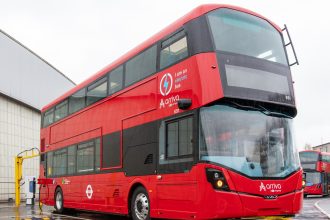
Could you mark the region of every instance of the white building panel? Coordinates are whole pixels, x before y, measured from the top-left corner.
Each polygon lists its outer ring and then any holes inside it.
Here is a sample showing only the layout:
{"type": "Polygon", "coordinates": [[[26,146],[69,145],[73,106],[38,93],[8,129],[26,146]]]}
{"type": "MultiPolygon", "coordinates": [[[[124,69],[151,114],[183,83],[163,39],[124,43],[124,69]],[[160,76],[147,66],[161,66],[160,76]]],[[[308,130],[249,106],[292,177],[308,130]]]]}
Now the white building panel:
{"type": "Polygon", "coordinates": [[[0,93],[4,94],[23,102],[35,108],[40,109],[47,104],[73,87],[75,84],[69,79],[41,58],[2,31],[0,30],[0,93]]]}

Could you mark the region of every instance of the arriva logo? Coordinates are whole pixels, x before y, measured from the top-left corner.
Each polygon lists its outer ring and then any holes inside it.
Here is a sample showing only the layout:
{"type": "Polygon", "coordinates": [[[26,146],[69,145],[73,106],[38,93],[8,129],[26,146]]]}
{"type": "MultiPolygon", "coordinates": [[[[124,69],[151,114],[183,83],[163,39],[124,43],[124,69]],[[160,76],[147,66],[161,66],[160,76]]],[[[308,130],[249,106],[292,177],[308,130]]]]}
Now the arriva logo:
{"type": "Polygon", "coordinates": [[[171,74],[169,73],[167,73],[161,78],[160,83],[160,93],[164,96],[168,95],[170,92],[172,88],[173,82],[173,78],[171,74]]]}
{"type": "Polygon", "coordinates": [[[281,192],[281,188],[282,188],[281,184],[265,184],[262,182],[261,181],[259,188],[260,192],[264,191],[264,192],[268,191],[273,192],[281,192]]]}

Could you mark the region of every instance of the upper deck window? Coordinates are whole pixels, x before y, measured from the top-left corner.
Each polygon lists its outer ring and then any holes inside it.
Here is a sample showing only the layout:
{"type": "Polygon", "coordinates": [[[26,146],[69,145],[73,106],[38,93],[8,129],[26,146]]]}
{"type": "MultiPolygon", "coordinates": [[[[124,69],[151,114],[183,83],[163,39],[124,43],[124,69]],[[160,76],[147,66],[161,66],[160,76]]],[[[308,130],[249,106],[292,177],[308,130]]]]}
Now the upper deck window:
{"type": "Polygon", "coordinates": [[[116,69],[110,72],[109,77],[109,93],[110,95],[122,89],[123,85],[123,66],[121,66],[116,69]]]}
{"type": "Polygon", "coordinates": [[[134,83],[147,77],[156,72],[156,66],[157,50],[157,46],[155,45],[148,49],[133,58],[126,63],[125,80],[125,86],[128,86],[134,83]]]}
{"type": "Polygon", "coordinates": [[[43,127],[45,127],[53,123],[54,121],[54,109],[52,109],[48,110],[47,112],[45,112],[43,120],[43,127]]]}
{"type": "Polygon", "coordinates": [[[323,162],[327,162],[330,163],[330,155],[323,155],[322,154],[321,159],[323,162]]]}
{"type": "Polygon", "coordinates": [[[211,29],[216,50],[246,55],[279,63],[286,65],[288,65],[281,35],[271,24],[261,18],[237,11],[229,9],[219,9],[211,12],[207,15],[211,29]]]}
{"type": "Polygon", "coordinates": [[[55,107],[55,121],[57,121],[67,116],[68,114],[68,102],[66,99],[65,101],[59,104],[55,107]]]}
{"type": "Polygon", "coordinates": [[[97,81],[90,86],[88,87],[86,97],[87,95],[86,104],[89,105],[93,103],[94,103],[107,96],[107,79],[106,77],[97,81]]]}
{"type": "Polygon", "coordinates": [[[183,31],[181,31],[163,42],[162,45],[162,49],[160,55],[160,69],[164,69],[163,68],[175,63],[182,59],[186,58],[188,55],[187,39],[183,31]]]}
{"type": "Polygon", "coordinates": [[[85,96],[86,98],[85,92],[85,88],[83,88],[71,96],[69,98],[69,114],[71,114],[85,107],[85,96]]]}

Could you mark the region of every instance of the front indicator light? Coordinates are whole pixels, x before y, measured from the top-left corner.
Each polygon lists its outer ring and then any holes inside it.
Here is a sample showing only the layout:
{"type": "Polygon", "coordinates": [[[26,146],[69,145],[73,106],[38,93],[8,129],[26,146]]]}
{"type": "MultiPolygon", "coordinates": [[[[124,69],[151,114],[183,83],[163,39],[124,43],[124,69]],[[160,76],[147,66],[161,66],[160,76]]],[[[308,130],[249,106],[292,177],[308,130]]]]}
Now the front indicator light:
{"type": "Polygon", "coordinates": [[[216,169],[208,168],[206,170],[206,174],[207,180],[212,186],[214,189],[219,190],[226,191],[230,191],[230,190],[225,177],[222,171],[216,169]]]}
{"type": "Polygon", "coordinates": [[[218,180],[216,183],[217,187],[220,188],[224,185],[223,181],[222,180],[218,180]]]}
{"type": "Polygon", "coordinates": [[[302,181],[302,187],[304,188],[306,185],[306,183],[303,179],[302,181]]]}

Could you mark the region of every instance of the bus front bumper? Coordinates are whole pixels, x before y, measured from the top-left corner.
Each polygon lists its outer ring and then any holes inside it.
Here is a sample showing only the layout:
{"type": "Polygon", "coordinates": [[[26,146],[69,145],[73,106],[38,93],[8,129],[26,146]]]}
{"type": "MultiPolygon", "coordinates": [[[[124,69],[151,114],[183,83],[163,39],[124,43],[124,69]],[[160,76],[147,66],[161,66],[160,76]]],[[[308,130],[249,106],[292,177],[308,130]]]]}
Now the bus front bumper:
{"type": "Polygon", "coordinates": [[[259,219],[263,217],[272,216],[282,217],[289,216],[293,216],[298,213],[302,207],[303,197],[303,190],[298,191],[279,196],[275,199],[266,199],[260,196],[246,194],[242,193],[226,192],[220,192],[222,191],[215,192],[215,194],[211,200],[213,201],[213,205],[209,206],[202,215],[202,219],[236,218],[254,218],[258,217],[259,219]]]}

